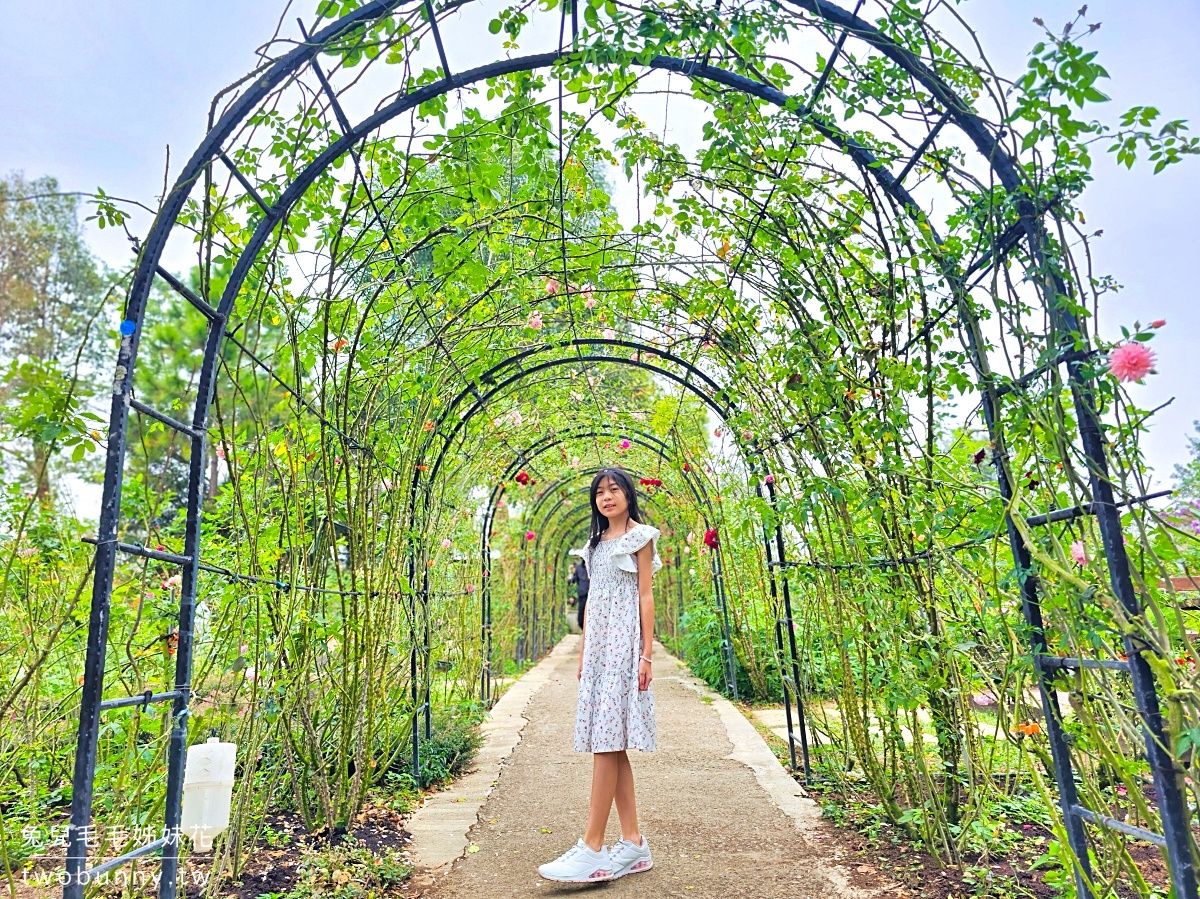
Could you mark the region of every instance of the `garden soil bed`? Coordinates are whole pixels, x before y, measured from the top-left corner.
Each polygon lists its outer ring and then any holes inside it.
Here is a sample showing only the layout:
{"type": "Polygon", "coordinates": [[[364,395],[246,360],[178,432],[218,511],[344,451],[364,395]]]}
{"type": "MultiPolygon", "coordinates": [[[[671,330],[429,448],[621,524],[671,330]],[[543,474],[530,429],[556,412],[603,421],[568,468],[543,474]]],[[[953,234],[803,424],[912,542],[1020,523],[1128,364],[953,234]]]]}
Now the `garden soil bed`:
{"type": "MultiPolygon", "coordinates": [[[[897,830],[880,837],[871,836],[851,824],[840,825],[826,819],[826,823],[860,863],[849,865],[854,885],[866,888],[878,884],[881,879],[896,881],[904,887],[897,895],[924,899],[964,899],[976,896],[1027,897],[1031,899],[1057,899],[1061,894],[1058,888],[1046,882],[1045,874],[1057,866],[1033,867],[1036,860],[1045,853],[1054,833],[1039,825],[1009,823],[1008,827],[1023,838],[1017,847],[1003,855],[994,854],[965,859],[963,868],[945,866],[929,853],[917,847],[897,830]]],[[[1147,882],[1165,893],[1168,888],[1168,873],[1158,848],[1146,843],[1131,840],[1127,844],[1131,856],[1147,882]]],[[[824,787],[813,797],[851,810],[855,803],[836,790],[824,787]]],[[[1137,893],[1128,887],[1119,886],[1115,895],[1119,899],[1137,899],[1137,893]]]]}

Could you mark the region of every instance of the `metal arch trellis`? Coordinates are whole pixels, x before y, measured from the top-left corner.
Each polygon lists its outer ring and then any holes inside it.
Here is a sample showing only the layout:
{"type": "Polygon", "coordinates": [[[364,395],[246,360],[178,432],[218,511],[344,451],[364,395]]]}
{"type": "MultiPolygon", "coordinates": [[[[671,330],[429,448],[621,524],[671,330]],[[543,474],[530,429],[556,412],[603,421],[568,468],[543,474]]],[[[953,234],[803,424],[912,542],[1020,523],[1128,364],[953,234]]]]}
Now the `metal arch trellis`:
{"type": "MultiPolygon", "coordinates": [[[[565,366],[575,366],[592,362],[636,367],[665,377],[691,393],[724,420],[737,412],[728,391],[692,363],[667,350],[646,343],[623,339],[578,337],[517,352],[480,375],[479,383],[489,388],[482,394],[475,383],[465,388],[444,408],[422,452],[422,461],[440,436],[441,446],[425,480],[428,484],[435,481],[450,447],[469,422],[491,399],[531,374],[565,366]],[[538,361],[528,366],[522,363],[559,349],[576,350],[574,354],[538,361]],[[630,358],[600,352],[609,348],[632,350],[636,356],[630,358]],[[451,417],[468,398],[474,398],[472,405],[455,421],[451,417]],[[664,363],[682,368],[687,375],[682,376],[666,367],[664,363]],[[696,377],[707,389],[703,390],[689,380],[696,377]],[[652,356],[652,361],[644,360],[643,355],[652,356]],[[516,369],[516,374],[508,374],[509,369],[516,369]],[[582,351],[585,347],[591,350],[586,355],[582,351]]],[[[414,472],[414,491],[421,478],[421,470],[414,472]]]]}
{"type": "MultiPolygon", "coordinates": [[[[522,601],[526,593],[522,578],[526,563],[527,542],[522,542],[519,551],[516,599],[516,613],[518,620],[518,638],[515,650],[517,663],[521,664],[526,660],[523,639],[526,629],[526,620],[522,618],[522,601]]],[[[564,524],[563,518],[580,511],[579,507],[563,516],[557,516],[558,511],[564,506],[564,501],[560,499],[551,509],[543,511],[541,507],[552,496],[547,491],[535,503],[530,513],[535,517],[541,516],[534,528],[537,537],[535,543],[541,540],[548,525],[556,527],[564,524]]],[[[537,639],[536,616],[538,589],[535,566],[533,583],[528,591],[533,599],[528,629],[531,635],[529,658],[536,658],[540,655],[541,645],[537,639]]],[[[487,576],[487,603],[482,608],[486,625],[486,633],[490,636],[492,628],[491,607],[490,567],[487,576]]],[[[490,673],[491,647],[490,642],[486,646],[485,671],[490,673]]],[[[581,478],[582,473],[575,477],[563,479],[562,484],[581,478]]],[[[491,696],[486,696],[485,701],[490,702],[491,696]]],[[[490,541],[488,547],[490,565],[490,541]]]]}
{"type": "MultiPolygon", "coordinates": [[[[737,413],[729,392],[694,364],[669,351],[653,345],[624,339],[575,337],[555,343],[532,348],[514,354],[490,368],[446,405],[425,444],[418,461],[422,464],[439,437],[441,446],[426,476],[422,477],[426,466],[418,464],[413,473],[410,496],[410,527],[416,529],[418,499],[428,511],[433,485],[451,448],[473,418],[481,412],[491,400],[524,379],[539,372],[565,366],[575,366],[592,362],[635,367],[667,378],[695,396],[725,422],[737,413]],[[576,350],[572,354],[524,365],[528,361],[558,349],[576,350]],[[600,354],[598,349],[634,350],[633,357],[600,354]],[[465,413],[455,419],[455,413],[469,398],[474,400],[465,413]],[[668,363],[686,371],[683,377],[660,363],[668,363]],[[484,394],[479,391],[479,384],[490,387],[484,394]],[[581,351],[586,347],[592,350],[586,355],[581,351]]],[[[729,631],[726,595],[722,579],[718,579],[718,595],[721,605],[727,676],[736,697],[736,668],[729,631]]],[[[754,444],[742,447],[749,451],[747,458],[752,472],[756,469],[755,458],[763,452],[754,444]]],[[[429,595],[428,571],[422,573],[422,598],[429,595]]],[[[490,584],[482,590],[481,601],[490,603],[490,584]]],[[[799,677],[793,639],[793,678],[799,677]]],[[[429,699],[424,704],[427,735],[429,731],[429,699]]],[[[786,615],[789,633],[792,619],[789,598],[786,615]]],[[[415,575],[417,564],[415,551],[409,569],[415,575]]],[[[787,576],[783,573],[784,595],[788,600],[787,576]]],[[[418,746],[414,735],[413,757],[418,758],[418,746]]],[[[807,751],[805,751],[805,770],[808,777],[807,751]]],[[[768,559],[772,551],[768,541],[766,548],[768,559]]],[[[781,530],[777,536],[782,553],[781,530]]],[[[485,522],[485,529],[490,527],[490,517],[485,522]]],[[[415,681],[415,647],[413,676],[415,681]]],[[[803,710],[798,713],[803,723],[803,710]]],[[[801,701],[797,692],[797,707],[801,701]]]]}
{"type": "MultiPolygon", "coordinates": [[[[481,381],[492,385],[487,394],[479,394],[475,386],[462,391],[445,409],[439,419],[443,423],[452,417],[459,406],[472,396],[476,399],[469,409],[455,423],[449,434],[442,438],[442,446],[425,482],[424,500],[428,509],[429,492],[454,441],[474,416],[481,412],[492,398],[530,375],[551,368],[576,365],[582,362],[599,362],[637,367],[667,377],[701,400],[725,422],[737,411],[731,402],[720,404],[716,397],[728,398],[728,392],[690,362],[658,347],[626,340],[576,338],[562,343],[523,351],[498,364],[481,376],[481,381]],[[590,354],[585,356],[577,352],[582,346],[617,347],[636,350],[636,358],[590,354]],[[577,354],[541,362],[526,368],[520,363],[539,354],[559,347],[576,348],[577,354]],[[685,377],[642,359],[643,352],[681,367],[688,373],[685,377]],[[517,373],[497,383],[497,374],[516,366],[517,373]],[[691,381],[694,375],[707,390],[702,389],[691,381]]],[[[733,696],[737,696],[736,671],[727,613],[727,598],[722,579],[718,579],[718,597],[721,605],[726,674],[733,696]]],[[[752,473],[762,462],[763,450],[753,443],[743,444],[752,473]]],[[[786,626],[791,631],[792,616],[787,576],[782,573],[786,626]]],[[[422,471],[419,466],[414,472],[410,508],[415,520],[418,492],[422,471]]],[[[776,524],[775,542],[779,561],[785,559],[781,526],[776,524]]],[[[799,677],[794,637],[791,641],[793,680],[799,677]]],[[[771,536],[764,531],[766,558],[772,558],[771,536]]],[[[797,686],[798,715],[803,723],[803,712],[797,686]]],[[[427,574],[423,581],[423,591],[429,591],[427,574]]],[[[431,435],[440,435],[443,429],[435,426],[431,435]]],[[[807,752],[805,748],[805,770],[808,777],[807,752]]],[[[512,465],[526,458],[523,452],[512,465]]],[[[490,514],[485,520],[485,532],[490,523],[490,514]]],[[[774,572],[769,572],[773,588],[775,580],[774,572]]],[[[655,439],[651,435],[641,434],[644,438],[655,439]]],[[[684,480],[692,487],[690,477],[684,480]]],[[[497,497],[493,490],[492,504],[497,497]]],[[[789,736],[791,718],[789,705],[789,736]]]]}
{"type": "MultiPolygon", "coordinates": [[[[548,643],[540,640],[536,623],[537,598],[539,593],[539,574],[541,570],[538,560],[548,544],[554,543],[564,528],[569,529],[577,523],[573,519],[581,516],[586,507],[580,506],[564,511],[567,502],[559,500],[552,508],[542,511],[540,519],[531,527],[536,535],[533,540],[521,543],[521,553],[523,562],[527,554],[531,555],[533,576],[529,591],[533,600],[531,607],[534,614],[530,629],[532,636],[531,644],[535,658],[548,643]]],[[[672,498],[668,492],[645,497],[648,506],[644,511],[648,519],[647,523],[652,523],[660,517],[655,513],[659,506],[658,500],[672,498]]],[[[664,509],[662,513],[662,521],[672,521],[670,514],[664,509]]],[[[549,592],[548,584],[543,587],[542,594],[549,592]]],[[[552,610],[557,611],[558,605],[553,605],[552,610]]],[[[565,560],[565,554],[559,560],[565,560]]]]}
{"type": "MultiPolygon", "coordinates": [[[[575,338],[515,353],[480,375],[480,383],[491,385],[487,393],[480,393],[476,383],[464,388],[442,411],[419,455],[411,480],[409,510],[411,532],[416,533],[419,502],[427,515],[431,500],[431,492],[451,447],[474,417],[482,412],[491,400],[524,379],[541,371],[593,362],[635,367],[667,378],[694,395],[725,421],[733,414],[735,409],[728,392],[692,363],[662,348],[634,341],[604,338],[575,338]],[[583,356],[582,347],[633,349],[634,357],[612,356],[595,352],[583,356]],[[574,349],[576,354],[537,362],[525,368],[522,363],[559,348],[574,349]],[[685,369],[685,376],[642,358],[643,354],[685,369]],[[438,437],[442,444],[431,467],[423,464],[438,437]],[[456,420],[453,415],[471,397],[474,403],[456,420]],[[496,379],[513,368],[516,372],[500,380],[496,379]],[[692,381],[693,376],[703,385],[703,389],[692,381]],[[447,421],[454,423],[445,434],[447,421]]],[[[417,648],[415,643],[410,653],[410,675],[413,685],[413,706],[423,712],[426,735],[431,734],[431,706],[428,694],[422,704],[417,695],[417,648]]],[[[729,635],[725,593],[723,584],[719,587],[729,675],[736,696],[736,672],[729,635]]],[[[421,550],[420,541],[414,539],[409,564],[410,579],[415,584],[421,550]]],[[[429,575],[426,567],[421,574],[420,601],[425,608],[429,595],[429,575]]],[[[419,737],[414,727],[412,753],[414,770],[419,770],[419,737]]],[[[490,584],[486,578],[480,601],[490,605],[490,584]]],[[[423,651],[428,655],[428,637],[423,651]]],[[[749,459],[752,471],[754,467],[752,454],[749,459]]]]}
{"type": "MultiPolygon", "coordinates": [[[[194,416],[188,425],[140,404],[130,395],[141,327],[153,277],[166,274],[160,265],[163,248],[192,189],[214,160],[231,165],[224,145],[236,127],[283,81],[313,63],[323,49],[360,27],[390,14],[402,4],[397,0],[373,0],[315,34],[257,76],[206,135],[177,180],[142,248],[126,308],[113,385],[110,423],[75,765],[64,897],[76,899],[96,876],[140,856],[161,853],[160,897],[172,899],[177,890],[178,844],[165,837],[89,870],[87,851],[99,716],[125,700],[102,700],[106,634],[117,551],[181,565],[183,580],[174,690],[163,696],[173,700],[165,820],[168,834],[178,829],[189,704],[196,583],[201,569],[200,522],[208,410],[215,385],[216,361],[235,298],[267,237],[316,176],[380,124],[448,91],[490,77],[548,66],[573,56],[562,51],[512,59],[456,74],[450,71],[432,7],[426,4],[443,69],[442,79],[404,95],[351,128],[333,97],[345,134],[316,157],[271,206],[239,177],[263,213],[217,306],[185,289],[179,292],[210,321],[194,416]],[[191,440],[184,553],[164,554],[119,542],[120,506],[128,417],[129,407],[154,417],[191,440]]],[[[982,119],[914,55],[855,14],[824,0],[787,0],[841,32],[868,43],[927,88],[944,110],[937,127],[952,123],[969,138],[1016,204],[1038,288],[1062,351],[1048,365],[1066,365],[1093,497],[1089,511],[1097,517],[1113,591],[1131,617],[1142,613],[1122,544],[1121,527],[1088,373],[1081,360],[1078,322],[1066,302],[1068,291],[1050,261],[1041,214],[1022,191],[1017,166],[982,119]]],[[[1156,789],[1171,880],[1180,899],[1197,897],[1190,816],[1167,748],[1153,672],[1133,638],[1125,636],[1125,649],[1156,789]]],[[[1079,805],[1056,698],[1048,680],[1057,663],[1047,659],[1038,588],[1027,545],[1008,515],[1008,539],[1021,580],[1023,611],[1031,630],[1063,813],[1076,863],[1076,892],[1081,897],[1091,896],[1091,873],[1083,821],[1107,826],[1108,822],[1079,805]]],[[[662,56],[649,60],[649,67],[715,82],[793,110],[843,150],[911,216],[921,220],[920,209],[881,160],[772,86],[701,62],[662,56]]],[[[1013,490],[1006,464],[999,402],[960,273],[944,258],[945,274],[953,288],[979,384],[1002,497],[1010,501],[1013,490]]]]}
{"type": "MultiPolygon", "coordinates": [[[[482,536],[482,581],[481,603],[490,603],[490,581],[489,568],[491,531],[495,512],[507,488],[507,483],[519,466],[552,449],[568,439],[587,439],[606,436],[627,436],[631,443],[642,446],[665,460],[670,460],[669,448],[666,443],[653,435],[633,429],[606,431],[595,429],[578,429],[566,434],[552,434],[527,448],[506,470],[489,498],[483,519],[482,536]]],[[[722,613],[724,649],[726,658],[727,678],[736,697],[736,678],[728,627],[727,596],[719,553],[715,553],[711,561],[715,591],[722,613]]],[[[703,483],[691,476],[692,472],[682,471],[682,477],[706,523],[713,510],[703,483]]],[[[585,469],[562,478],[543,489],[530,513],[536,515],[542,504],[569,483],[582,477],[592,475],[599,469],[585,469]]],[[[484,611],[484,633],[490,637],[490,613],[484,611]]],[[[566,500],[561,498],[547,516],[552,515],[566,500]]],[[[489,695],[486,683],[481,686],[484,698],[489,695]]],[[[490,641],[486,648],[488,659],[490,655],[490,641]]]]}

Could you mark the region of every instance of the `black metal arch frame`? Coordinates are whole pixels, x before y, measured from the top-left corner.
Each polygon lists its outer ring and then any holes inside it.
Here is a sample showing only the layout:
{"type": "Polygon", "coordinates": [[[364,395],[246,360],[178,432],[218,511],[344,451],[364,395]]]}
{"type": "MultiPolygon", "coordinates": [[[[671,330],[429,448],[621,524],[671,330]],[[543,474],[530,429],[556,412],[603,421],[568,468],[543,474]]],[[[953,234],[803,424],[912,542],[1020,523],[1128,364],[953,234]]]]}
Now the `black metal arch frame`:
{"type": "MultiPolygon", "coordinates": [[[[533,541],[526,541],[519,546],[520,561],[523,566],[527,561],[532,563],[533,579],[528,589],[534,600],[532,608],[536,614],[536,603],[539,587],[539,572],[538,557],[550,546],[557,546],[561,550],[566,544],[559,544],[548,538],[570,536],[571,526],[580,524],[573,519],[582,516],[585,508],[590,516],[590,509],[585,505],[568,507],[571,497],[560,498],[548,509],[544,508],[553,497],[547,494],[539,498],[529,512],[533,518],[532,529],[536,535],[533,541]],[[567,533],[559,534],[563,528],[568,528],[567,533]]],[[[643,510],[650,524],[657,520],[672,521],[669,507],[660,507],[660,500],[673,498],[665,488],[662,494],[643,495],[647,508],[643,510]]],[[[531,623],[530,658],[537,658],[549,641],[540,641],[536,620],[531,623]]],[[[519,585],[517,598],[518,604],[522,598],[522,590],[519,585]]],[[[565,561],[566,553],[559,553],[559,561],[565,561]]],[[[630,475],[640,477],[638,472],[631,470],[630,475]]]]}
{"type": "MultiPolygon", "coordinates": [[[[580,504],[563,511],[567,503],[560,501],[554,508],[544,513],[542,521],[537,527],[537,535],[533,547],[534,551],[550,556],[559,564],[566,564],[569,553],[563,551],[564,547],[577,545],[587,539],[590,534],[590,505],[580,504]]],[[[656,513],[657,500],[664,496],[671,498],[670,494],[664,490],[663,494],[655,494],[644,497],[647,501],[647,507],[643,512],[647,518],[647,523],[654,524],[658,517],[656,513]]],[[[715,589],[724,589],[724,573],[717,559],[710,559],[710,569],[715,589]]],[[[672,531],[677,531],[678,527],[670,516],[669,508],[663,513],[662,522],[672,526],[672,531]]]]}
{"type": "MultiPolygon", "coordinates": [[[[737,412],[727,391],[696,365],[667,350],[639,341],[611,338],[573,337],[531,348],[507,357],[480,375],[479,381],[464,388],[445,406],[420,452],[412,476],[409,507],[409,532],[416,534],[419,519],[428,514],[432,503],[432,492],[449,452],[471,421],[507,390],[544,371],[593,363],[633,367],[667,378],[695,396],[725,422],[737,412]],[[609,348],[633,351],[633,357],[612,355],[598,351],[609,348]],[[423,464],[440,440],[440,447],[431,466],[423,464]],[[541,356],[565,350],[565,355],[542,360],[541,356]],[[459,410],[469,400],[473,400],[464,413],[455,418],[459,410]],[[683,375],[668,368],[668,364],[684,370],[683,375]]],[[[420,568],[420,602],[426,608],[430,591],[428,568],[421,568],[420,560],[425,548],[414,538],[409,557],[409,582],[416,584],[420,568]]],[[[426,735],[430,735],[432,727],[429,697],[421,704],[416,693],[418,650],[415,644],[410,651],[410,673],[413,684],[413,706],[424,713],[426,735]]],[[[733,661],[722,580],[721,596],[728,668],[736,696],[736,669],[733,661]]],[[[419,770],[419,737],[413,727],[413,770],[419,770]]],[[[754,470],[754,455],[762,456],[762,451],[751,445],[750,468],[754,470]]],[[[516,466],[529,458],[523,452],[512,464],[516,466]]],[[[483,591],[490,609],[490,590],[489,586],[483,591]]],[[[494,510],[490,506],[485,533],[494,510]]]]}
{"type": "MultiPolygon", "coordinates": [[[[494,77],[582,59],[567,50],[503,60],[457,74],[450,71],[432,5],[424,4],[442,64],[442,79],[400,96],[353,127],[317,64],[317,56],[333,42],[401,7],[401,0],[373,0],[316,33],[251,80],[201,142],[167,196],[142,249],[127,303],[114,380],[75,766],[64,898],[79,899],[88,881],[141,855],[161,854],[160,898],[173,899],[177,889],[179,827],[191,681],[192,645],[197,579],[201,566],[200,523],[208,414],[215,387],[218,356],[234,301],[267,238],[320,173],[387,121],[451,90],[494,77]],[[87,851],[100,712],[133,704],[129,698],[103,700],[103,674],[113,576],[118,551],[182,567],[182,576],[175,688],[148,701],[172,701],[164,837],[89,870],[87,851]],[[231,162],[224,147],[236,128],[283,82],[307,67],[313,68],[341,124],[342,136],[317,156],[269,207],[231,162]],[[227,165],[263,213],[215,307],[160,268],[161,253],[191,190],[214,161],[227,165]],[[152,417],[191,440],[184,553],[154,551],[119,541],[121,491],[130,407],[152,417]],[[187,424],[142,404],[132,396],[133,375],[147,299],[157,274],[210,320],[193,419],[187,424]]],[[[789,110],[836,145],[924,228],[935,248],[941,241],[901,183],[941,127],[953,123],[971,143],[1015,203],[1020,220],[964,273],[947,256],[938,259],[953,291],[968,350],[974,362],[1002,498],[1008,502],[1014,493],[1005,461],[1000,401],[1003,394],[990,375],[976,319],[967,300],[967,280],[973,272],[996,263],[1021,240],[1028,245],[1031,278],[1048,311],[1061,352],[1028,377],[1037,377],[1065,364],[1093,496],[1085,514],[1096,514],[1113,591],[1131,617],[1142,614],[1123,545],[1120,521],[1078,324],[1065,300],[1069,290],[1049,260],[1043,215],[1022,190],[1018,168],[987,124],[932,70],[865,20],[827,0],[786,0],[840,34],[810,100],[803,103],[760,81],[700,61],[661,56],[650,59],[645,68],[674,72],[737,90],[789,110]],[[927,89],[939,109],[938,124],[896,177],[880,159],[814,112],[815,99],[824,87],[845,41],[852,36],[878,51],[927,89]]],[[[1062,812],[1075,860],[1076,892],[1081,899],[1091,896],[1091,872],[1084,822],[1114,828],[1114,822],[1079,805],[1057,699],[1048,681],[1062,667],[1086,667],[1095,661],[1047,657],[1037,577],[1032,571],[1030,553],[1009,514],[1006,523],[1043,698],[1062,812]]],[[[1123,639],[1137,708],[1145,728],[1146,751],[1159,801],[1162,836],[1124,825],[1115,829],[1151,840],[1165,848],[1172,883],[1179,899],[1198,899],[1189,811],[1166,742],[1154,675],[1140,645],[1128,635],[1123,639]]],[[[572,6],[572,34],[577,29],[577,10],[572,6]]],[[[775,568],[788,565],[778,556],[775,568]]]]}
{"type": "MultiPolygon", "coordinates": [[[[481,530],[482,574],[483,632],[486,637],[485,659],[491,661],[490,579],[489,568],[492,527],[496,510],[508,487],[508,483],[518,469],[541,455],[571,440],[589,440],[598,438],[627,439],[633,444],[649,450],[668,463],[673,459],[669,445],[655,435],[634,428],[605,430],[582,427],[548,435],[521,451],[505,471],[488,500],[481,530]]],[[[736,672],[729,629],[726,586],[718,549],[711,561],[714,588],[722,615],[723,636],[727,683],[736,698],[736,672]]],[[[714,511],[703,482],[690,471],[681,468],[680,473],[707,527],[714,511]]],[[[599,469],[585,469],[564,477],[544,488],[530,511],[530,515],[536,515],[542,504],[569,483],[584,476],[591,476],[599,469]]],[[[485,680],[481,685],[481,695],[486,701],[490,696],[490,684],[485,680]]],[[[568,498],[561,499],[546,515],[547,520],[568,498]]],[[[541,536],[542,524],[534,530],[541,536]]],[[[489,666],[485,663],[485,678],[489,666]]]]}
{"type": "MultiPolygon", "coordinates": [[[[425,461],[436,440],[441,439],[441,446],[425,480],[430,484],[435,481],[450,449],[472,419],[500,394],[531,375],[565,366],[601,363],[635,367],[669,379],[698,398],[724,421],[737,413],[727,391],[697,366],[671,352],[647,343],[624,339],[573,337],[566,340],[529,349],[513,355],[494,366],[480,377],[480,384],[489,386],[482,394],[476,384],[469,385],[447,404],[421,452],[421,462],[425,461]],[[569,355],[535,362],[527,367],[523,364],[555,350],[567,350],[569,355]],[[611,347],[634,351],[636,358],[609,355],[598,350],[611,347]],[[472,396],[475,400],[465,413],[451,424],[451,416],[472,396]],[[680,367],[686,374],[681,375],[667,367],[664,362],[680,367]],[[702,391],[693,378],[707,389],[702,391]],[[647,362],[643,355],[656,360],[647,362]],[[515,375],[506,373],[515,368],[515,375]],[[717,398],[725,398],[724,404],[717,398]]],[[[422,471],[415,468],[413,482],[414,492],[420,483],[422,471]]]]}
{"type": "MultiPolygon", "coordinates": [[[[564,520],[583,511],[583,507],[577,506],[562,515],[558,514],[570,499],[560,497],[549,510],[543,509],[563,486],[593,475],[601,469],[594,468],[579,471],[556,482],[553,493],[549,490],[545,491],[533,502],[529,514],[536,521],[532,528],[536,536],[533,542],[533,549],[539,549],[547,542],[543,539],[547,528],[554,529],[564,524],[564,520]]],[[[530,588],[534,601],[529,630],[531,636],[529,659],[536,659],[540,654],[542,645],[538,639],[536,612],[537,590],[537,568],[535,564],[534,569],[534,581],[530,588]]],[[[526,542],[518,547],[518,583],[515,600],[519,620],[525,590],[521,575],[524,570],[530,545],[526,542]]],[[[492,624],[491,609],[491,586],[490,567],[484,575],[487,583],[487,602],[481,611],[486,615],[486,632],[490,638],[492,624]]],[[[519,665],[525,661],[523,637],[525,631],[524,622],[519,621],[519,633],[515,659],[519,665]]],[[[485,672],[490,673],[491,648],[490,640],[486,647],[485,672]]],[[[635,470],[629,469],[631,476],[642,476],[635,470]]],[[[652,505],[656,505],[657,496],[651,496],[652,505]]],[[[491,548],[489,539],[487,552],[490,559],[491,548]]]]}

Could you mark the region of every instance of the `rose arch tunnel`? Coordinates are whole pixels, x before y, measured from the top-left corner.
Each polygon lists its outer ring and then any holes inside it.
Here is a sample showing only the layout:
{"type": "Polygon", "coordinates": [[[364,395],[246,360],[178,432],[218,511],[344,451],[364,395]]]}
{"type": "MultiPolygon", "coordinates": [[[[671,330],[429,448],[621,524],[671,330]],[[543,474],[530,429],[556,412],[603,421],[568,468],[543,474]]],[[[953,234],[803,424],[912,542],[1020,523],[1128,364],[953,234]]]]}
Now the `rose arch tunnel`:
{"type": "MultiPolygon", "coordinates": [[[[67,896],[139,855],[161,856],[163,899],[176,896],[185,749],[239,714],[220,690],[241,675],[240,701],[292,726],[354,737],[356,722],[420,781],[423,745],[435,735],[439,701],[460,681],[486,706],[499,676],[545,653],[565,631],[562,586],[569,551],[587,536],[587,479],[600,465],[622,463],[642,482],[648,515],[664,532],[660,627],[674,639],[711,622],[718,684],[734,697],[776,679],[786,707],[792,772],[813,778],[813,713],[892,663],[865,648],[889,632],[914,685],[893,709],[922,706],[935,728],[938,775],[923,782],[949,857],[978,783],[966,696],[981,683],[1022,703],[1026,693],[990,673],[1014,642],[1015,668],[1039,688],[1042,726],[1022,744],[1044,762],[1078,896],[1096,895],[1099,871],[1124,870],[1128,837],[1161,846],[1177,896],[1196,897],[1195,849],[1177,739],[1193,710],[1175,698],[1164,721],[1161,678],[1175,678],[1172,624],[1146,611],[1145,565],[1126,549],[1153,513],[1136,489],[1139,456],[1114,427],[1125,407],[1092,335],[1089,276],[1072,255],[1074,202],[1087,179],[1081,144],[1045,132],[1035,84],[1012,96],[965,36],[960,47],[909,4],[840,6],[823,0],[633,8],[608,2],[553,2],[549,11],[450,2],[323,2],[318,17],[264,47],[259,66],[215,99],[206,135],[181,170],[138,249],[116,356],[71,809],[67,896]],[[161,804],[149,803],[166,834],[97,864],[87,852],[110,716],[162,709],[161,804]],[[131,570],[180,575],[170,683],[141,693],[109,649],[131,570]],[[191,393],[167,397],[140,365],[165,326],[191,337],[191,393]],[[282,636],[269,661],[288,688],[244,678],[246,661],[213,664],[250,616],[282,636]],[[1137,825],[1095,804],[1121,753],[1154,794],[1137,825]],[[178,502],[148,489],[147,440],[172,444],[178,502]],[[361,671],[392,672],[398,685],[379,712],[361,671]],[[191,277],[173,275],[161,262],[169,244],[196,253],[191,277]],[[1064,711],[1063,684],[1113,701],[1064,711]],[[372,622],[352,647],[328,629],[344,621],[372,622]],[[1088,568],[1071,567],[1062,546],[1086,545],[1088,568]],[[747,619],[762,612],[762,643],[747,642],[747,619]],[[1080,748],[1090,740],[1113,755],[1097,766],[1080,748]],[[1104,736],[1108,715],[1124,720],[1121,740],[1104,736]],[[747,645],[769,660],[751,667],[747,645]]],[[[320,763],[358,773],[373,745],[320,763]]]]}

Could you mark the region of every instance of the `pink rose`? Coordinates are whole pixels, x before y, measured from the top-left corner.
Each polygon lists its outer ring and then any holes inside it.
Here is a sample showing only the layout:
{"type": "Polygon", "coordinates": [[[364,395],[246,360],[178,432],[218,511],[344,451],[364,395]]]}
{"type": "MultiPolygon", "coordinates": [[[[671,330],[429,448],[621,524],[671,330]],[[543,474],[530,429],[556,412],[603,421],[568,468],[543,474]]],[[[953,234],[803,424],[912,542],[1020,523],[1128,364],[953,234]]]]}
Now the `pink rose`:
{"type": "Polygon", "coordinates": [[[1109,353],[1109,371],[1121,382],[1140,381],[1154,370],[1155,353],[1140,342],[1132,341],[1120,345],[1109,353]]]}
{"type": "Polygon", "coordinates": [[[1072,543],[1070,549],[1070,555],[1077,566],[1082,567],[1088,565],[1088,558],[1086,554],[1084,542],[1076,540],[1072,543]]]}

